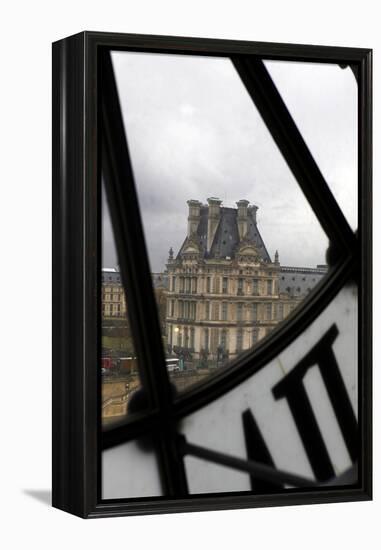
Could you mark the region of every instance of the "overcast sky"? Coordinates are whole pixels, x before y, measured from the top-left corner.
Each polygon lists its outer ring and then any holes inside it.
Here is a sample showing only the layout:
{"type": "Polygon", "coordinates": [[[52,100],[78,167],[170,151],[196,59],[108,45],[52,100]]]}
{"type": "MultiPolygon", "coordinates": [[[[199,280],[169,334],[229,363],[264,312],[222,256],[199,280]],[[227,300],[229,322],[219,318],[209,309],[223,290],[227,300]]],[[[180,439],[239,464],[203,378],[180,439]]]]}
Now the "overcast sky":
{"type": "MultiPolygon", "coordinates": [[[[239,199],[246,199],[258,206],[258,226],[271,257],[279,250],[281,264],[312,267],[325,262],[327,239],[298,185],[278,150],[230,61],[220,58],[114,52],[113,61],[127,137],[130,150],[152,271],[163,271],[170,246],[177,252],[186,235],[188,208],[187,199],[197,199],[204,203],[209,196],[221,197],[224,206],[234,206],[239,199]]],[[[267,67],[332,190],[352,227],[357,226],[357,86],[352,72],[334,65],[280,62],[266,62],[267,67]]],[[[103,265],[110,268],[117,264],[108,211],[103,208],[103,265]]]]}

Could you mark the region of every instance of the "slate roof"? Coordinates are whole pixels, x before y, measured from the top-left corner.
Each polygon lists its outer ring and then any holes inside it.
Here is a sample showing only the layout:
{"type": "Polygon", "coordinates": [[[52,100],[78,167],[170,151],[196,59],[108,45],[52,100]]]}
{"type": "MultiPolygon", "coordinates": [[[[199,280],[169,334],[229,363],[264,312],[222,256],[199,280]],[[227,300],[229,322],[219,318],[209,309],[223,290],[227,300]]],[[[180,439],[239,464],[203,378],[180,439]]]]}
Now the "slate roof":
{"type": "MultiPolygon", "coordinates": [[[[207,252],[207,244],[208,206],[202,206],[200,209],[200,221],[197,229],[197,233],[198,242],[201,248],[203,258],[208,259],[223,259],[227,257],[233,259],[240,241],[239,238],[237,219],[238,210],[234,208],[224,207],[220,207],[220,219],[213,241],[210,252],[207,252]]],[[[262,259],[266,262],[271,262],[271,260],[254,218],[253,212],[249,207],[248,212],[248,228],[247,235],[249,239],[257,248],[262,259]]],[[[180,258],[187,240],[186,238],[176,258],[180,258]]]]}
{"type": "Polygon", "coordinates": [[[120,284],[121,282],[120,272],[115,268],[102,268],[102,282],[105,283],[116,283],[120,284]]]}
{"type": "Polygon", "coordinates": [[[289,266],[283,266],[280,268],[279,279],[279,291],[284,292],[296,297],[302,296],[308,294],[321,279],[327,274],[328,268],[325,266],[318,266],[314,268],[293,267],[289,266]]]}

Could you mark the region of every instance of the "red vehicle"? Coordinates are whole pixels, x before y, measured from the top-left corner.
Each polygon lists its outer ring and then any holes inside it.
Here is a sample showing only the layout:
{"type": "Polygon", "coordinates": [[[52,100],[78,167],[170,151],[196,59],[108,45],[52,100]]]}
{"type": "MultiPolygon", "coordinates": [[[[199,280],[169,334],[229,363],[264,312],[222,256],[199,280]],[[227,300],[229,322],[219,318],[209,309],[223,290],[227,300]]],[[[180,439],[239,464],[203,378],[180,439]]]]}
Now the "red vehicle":
{"type": "Polygon", "coordinates": [[[101,363],[102,369],[110,370],[111,369],[113,365],[112,366],[112,361],[111,357],[102,357],[102,365],[101,363]]]}

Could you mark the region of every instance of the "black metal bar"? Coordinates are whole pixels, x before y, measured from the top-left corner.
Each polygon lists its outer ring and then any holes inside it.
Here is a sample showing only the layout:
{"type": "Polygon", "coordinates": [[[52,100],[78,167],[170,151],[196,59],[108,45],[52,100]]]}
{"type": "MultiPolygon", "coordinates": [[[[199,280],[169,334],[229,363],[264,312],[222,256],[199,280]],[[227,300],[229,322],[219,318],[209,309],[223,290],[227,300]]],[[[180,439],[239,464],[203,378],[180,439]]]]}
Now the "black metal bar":
{"type": "Polygon", "coordinates": [[[272,59],[286,61],[291,61],[325,63],[337,63],[348,64],[359,62],[369,53],[369,49],[331,46],[265,42],[256,42],[237,40],[227,40],[204,38],[193,38],[176,36],[144,35],[121,33],[108,33],[88,31],[84,34],[99,47],[106,47],[113,50],[132,51],[163,54],[209,56],[218,56],[229,57],[234,54],[256,55],[264,59],[272,59]]]}
{"type": "MultiPolygon", "coordinates": [[[[303,443],[309,446],[313,444],[309,442],[316,430],[315,421],[309,419],[313,415],[302,381],[308,370],[316,365],[319,369],[339,426],[350,456],[353,462],[357,459],[359,451],[358,428],[357,421],[332,347],[339,333],[337,326],[333,324],[307,354],[298,363],[273,389],[274,396],[278,399],[282,397],[286,397],[292,410],[299,429],[306,437],[306,443],[302,435],[303,443]]],[[[314,462],[318,462],[319,450],[322,444],[317,441],[320,437],[320,432],[316,434],[317,438],[308,454],[314,462]]],[[[323,452],[322,460],[327,462],[325,457],[327,453],[323,452]]],[[[330,477],[329,467],[325,479],[330,477]]]]}
{"type": "Polygon", "coordinates": [[[264,464],[259,463],[251,460],[247,461],[236,457],[208,449],[197,445],[191,444],[186,441],[185,437],[181,436],[180,448],[183,454],[192,456],[248,473],[254,476],[261,480],[278,484],[285,484],[297,487],[316,487],[317,483],[313,480],[281,470],[276,469],[264,464]]]}
{"type": "Polygon", "coordinates": [[[295,177],[318,219],[330,240],[344,255],[352,255],[357,248],[357,240],[346,220],[321,172],[271,78],[262,60],[252,56],[232,56],[232,61],[241,79],[271,134],[281,153],[295,177]]]}
{"type": "MultiPolygon", "coordinates": [[[[247,456],[250,461],[255,461],[261,464],[267,465],[272,468],[275,468],[275,465],[261,432],[253,415],[250,409],[246,409],[242,414],[243,427],[247,456]]],[[[251,486],[252,490],[258,493],[269,492],[276,492],[283,489],[283,484],[260,479],[256,476],[252,475],[250,478],[251,486]]]]}
{"type": "Polygon", "coordinates": [[[359,453],[359,477],[370,499],[372,495],[372,356],[372,217],[372,77],[372,52],[368,51],[362,60],[359,69],[358,120],[359,141],[358,145],[359,155],[358,169],[359,189],[359,202],[358,206],[359,226],[359,241],[361,245],[361,261],[359,292],[359,315],[358,326],[359,348],[359,358],[358,396],[359,400],[358,415],[360,448],[359,453]]]}
{"type": "Polygon", "coordinates": [[[131,328],[137,353],[144,388],[152,408],[157,408],[160,428],[159,456],[161,461],[164,490],[169,496],[182,496],[187,494],[186,476],[182,458],[177,448],[177,435],[171,412],[172,406],[172,391],[165,363],[165,359],[156,304],[154,295],[134,179],[110,52],[105,49],[100,55],[102,133],[102,167],[123,282],[133,322],[131,328]]]}
{"type": "Polygon", "coordinates": [[[328,332],[324,340],[319,347],[315,349],[314,357],[311,361],[315,361],[319,368],[328,394],[350,457],[353,463],[358,459],[359,452],[358,425],[343,378],[340,371],[332,346],[339,332],[335,324],[334,326],[335,330],[328,332]]]}
{"type": "Polygon", "coordinates": [[[282,397],[286,398],[291,412],[298,430],[303,445],[316,478],[320,481],[326,481],[334,476],[334,470],[323,438],[305,388],[301,379],[288,379],[284,378],[273,391],[276,400],[282,397]],[[280,384],[287,381],[283,386],[280,384]]]}

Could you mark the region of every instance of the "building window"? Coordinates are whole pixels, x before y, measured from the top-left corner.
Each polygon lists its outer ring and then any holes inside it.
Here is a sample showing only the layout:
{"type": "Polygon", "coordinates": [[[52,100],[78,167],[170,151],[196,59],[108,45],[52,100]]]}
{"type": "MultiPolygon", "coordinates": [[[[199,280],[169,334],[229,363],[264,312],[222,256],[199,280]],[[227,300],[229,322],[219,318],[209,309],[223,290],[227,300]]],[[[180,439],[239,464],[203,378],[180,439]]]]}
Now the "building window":
{"type": "Polygon", "coordinates": [[[278,319],[281,320],[283,319],[284,313],[284,308],[283,303],[279,303],[281,304],[278,304],[278,319]]]}
{"type": "Polygon", "coordinates": [[[237,321],[242,321],[243,319],[243,303],[239,302],[238,304],[237,302],[237,321]]]}
{"type": "Polygon", "coordinates": [[[194,349],[195,330],[192,326],[190,329],[190,348],[194,349]]]}
{"type": "Polygon", "coordinates": [[[223,277],[222,282],[222,293],[226,294],[228,291],[228,279],[227,277],[223,277]]]}
{"type": "Polygon", "coordinates": [[[173,317],[174,315],[174,306],[175,302],[176,301],[172,300],[170,302],[170,316],[173,317]]]}
{"type": "Polygon", "coordinates": [[[180,301],[178,302],[179,306],[179,312],[178,314],[179,318],[183,318],[184,314],[184,302],[182,301],[180,301]]]}
{"type": "Polygon", "coordinates": [[[186,301],[184,303],[184,317],[185,319],[189,319],[189,303],[190,302],[186,301]]]}
{"type": "Polygon", "coordinates": [[[192,290],[191,288],[192,293],[197,293],[197,279],[196,277],[192,277],[192,290]]]}
{"type": "Polygon", "coordinates": [[[238,279],[238,283],[237,294],[239,295],[243,295],[243,279],[241,278],[238,279]]]}
{"type": "Polygon", "coordinates": [[[259,283],[258,279],[253,279],[253,287],[252,294],[254,295],[258,295],[259,293],[259,283]]]}
{"type": "Polygon", "coordinates": [[[171,290],[174,292],[176,288],[176,276],[173,276],[171,280],[171,290]]]}
{"type": "Polygon", "coordinates": [[[223,302],[222,305],[222,320],[225,321],[227,320],[228,307],[228,303],[227,302],[223,302]]]}
{"type": "Polygon", "coordinates": [[[180,328],[177,333],[177,346],[181,347],[182,343],[182,336],[180,328]]]}
{"type": "Polygon", "coordinates": [[[206,292],[209,293],[211,292],[211,278],[209,277],[207,277],[206,282],[206,292]]]}
{"type": "Polygon", "coordinates": [[[256,344],[258,342],[258,338],[259,332],[257,328],[256,328],[252,330],[252,345],[256,344]]]}
{"type": "Polygon", "coordinates": [[[179,292],[182,293],[184,292],[184,277],[180,277],[180,287],[179,292]]]}
{"type": "Polygon", "coordinates": [[[186,293],[190,293],[191,291],[191,279],[190,277],[186,277],[185,280],[185,291],[186,293]]]}
{"type": "Polygon", "coordinates": [[[224,351],[225,349],[226,351],[227,337],[227,329],[222,329],[221,334],[220,344],[224,351]]]}
{"type": "Polygon", "coordinates": [[[271,320],[272,318],[272,304],[270,303],[271,304],[266,304],[266,320],[271,320]]]}
{"type": "Polygon", "coordinates": [[[217,294],[221,293],[220,292],[220,277],[215,277],[214,280],[214,288],[215,286],[214,292],[217,294]]]}
{"type": "Polygon", "coordinates": [[[205,304],[205,319],[208,320],[209,320],[210,314],[210,304],[211,303],[207,302],[205,304]]]}
{"type": "Polygon", "coordinates": [[[209,331],[206,327],[204,330],[204,348],[207,352],[209,348],[209,331]]]}
{"type": "Polygon", "coordinates": [[[255,321],[257,320],[258,316],[258,305],[255,303],[256,304],[252,304],[252,320],[255,321]]]}
{"type": "Polygon", "coordinates": [[[216,353],[218,344],[218,329],[216,328],[212,328],[211,331],[211,341],[210,345],[211,351],[212,353],[216,353]]]}
{"type": "Polygon", "coordinates": [[[237,353],[240,353],[242,351],[243,347],[243,330],[241,329],[237,329],[237,334],[236,339],[237,337],[236,344],[236,349],[237,353]]]}
{"type": "Polygon", "coordinates": [[[272,295],[272,280],[268,280],[267,283],[267,293],[268,295],[272,295]]]}
{"type": "Polygon", "coordinates": [[[217,302],[213,302],[212,305],[212,320],[216,321],[217,320],[219,319],[219,303],[217,302]]]}

